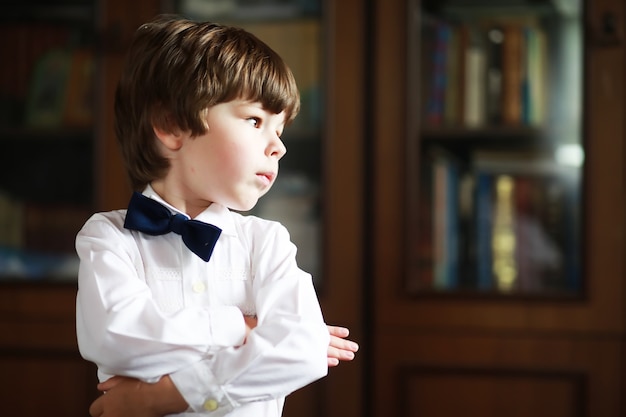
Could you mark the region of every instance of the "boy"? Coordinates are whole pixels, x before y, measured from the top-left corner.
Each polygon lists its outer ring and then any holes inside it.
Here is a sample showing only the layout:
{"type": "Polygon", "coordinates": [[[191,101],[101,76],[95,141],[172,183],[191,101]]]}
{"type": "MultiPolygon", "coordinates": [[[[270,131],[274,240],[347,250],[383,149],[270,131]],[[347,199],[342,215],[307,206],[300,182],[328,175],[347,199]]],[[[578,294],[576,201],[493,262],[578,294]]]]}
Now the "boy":
{"type": "Polygon", "coordinates": [[[357,345],[343,339],[346,329],[325,326],[310,276],[296,266],[295,249],[285,228],[277,223],[229,211],[249,211],[271,187],[278,173],[278,161],[287,152],[279,136],[299,111],[299,94],[292,74],[279,56],[265,44],[242,29],[163,17],[138,28],[115,96],[116,132],[128,173],[134,190],[128,209],[93,215],[78,234],[75,245],[81,261],[77,302],[77,337],[82,356],[97,363],[101,389],[109,391],[89,409],[94,416],[155,415],[186,412],[178,415],[281,416],[285,396],[326,375],[328,366],[352,357],[357,345]]]}

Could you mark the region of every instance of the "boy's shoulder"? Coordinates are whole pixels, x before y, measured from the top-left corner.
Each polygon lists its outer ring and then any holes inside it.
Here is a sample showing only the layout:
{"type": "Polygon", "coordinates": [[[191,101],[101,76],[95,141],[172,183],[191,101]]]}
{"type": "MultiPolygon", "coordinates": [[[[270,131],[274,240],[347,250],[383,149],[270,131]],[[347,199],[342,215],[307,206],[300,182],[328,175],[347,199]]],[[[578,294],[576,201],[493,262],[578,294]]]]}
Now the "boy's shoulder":
{"type": "Polygon", "coordinates": [[[79,234],[91,230],[96,229],[113,232],[117,230],[121,233],[128,232],[123,228],[126,213],[126,209],[122,209],[118,210],[114,210],[106,212],[98,212],[93,214],[84,224],[79,234]]]}
{"type": "Polygon", "coordinates": [[[284,226],[280,222],[264,218],[251,214],[244,214],[237,212],[231,211],[235,224],[245,231],[255,233],[270,233],[273,231],[286,230],[284,226]]]}

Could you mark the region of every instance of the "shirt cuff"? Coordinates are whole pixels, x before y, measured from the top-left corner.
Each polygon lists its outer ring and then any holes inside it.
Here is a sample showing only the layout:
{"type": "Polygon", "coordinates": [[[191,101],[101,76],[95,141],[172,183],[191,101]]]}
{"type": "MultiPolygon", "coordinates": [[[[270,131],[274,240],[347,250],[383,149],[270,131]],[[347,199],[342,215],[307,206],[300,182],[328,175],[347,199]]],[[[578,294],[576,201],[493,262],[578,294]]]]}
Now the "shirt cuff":
{"type": "Polygon", "coordinates": [[[228,396],[220,386],[210,370],[206,361],[201,361],[170,374],[170,378],[191,409],[195,412],[216,417],[226,416],[230,412],[237,406],[228,396]]]}

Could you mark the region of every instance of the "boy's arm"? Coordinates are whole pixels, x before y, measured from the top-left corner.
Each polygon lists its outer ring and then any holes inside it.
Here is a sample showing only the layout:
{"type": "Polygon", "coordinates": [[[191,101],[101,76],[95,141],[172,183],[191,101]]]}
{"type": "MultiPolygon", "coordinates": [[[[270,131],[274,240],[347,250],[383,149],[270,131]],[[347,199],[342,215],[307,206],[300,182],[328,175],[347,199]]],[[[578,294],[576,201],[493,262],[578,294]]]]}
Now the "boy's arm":
{"type": "MultiPolygon", "coordinates": [[[[349,329],[344,327],[327,325],[330,336],[330,340],[328,350],[328,366],[331,367],[338,366],[341,361],[349,361],[353,360],[359,347],[356,342],[346,339],[349,335],[349,329]]],[[[245,316],[244,318],[246,325],[246,337],[257,324],[257,318],[252,316],[245,316]]]]}
{"type": "MultiPolygon", "coordinates": [[[[188,405],[169,377],[165,376],[153,385],[135,379],[120,377],[115,377],[98,385],[98,389],[107,393],[94,401],[90,408],[90,414],[94,417],[162,417],[168,414],[180,413],[188,409],[188,405]]],[[[340,361],[351,361],[359,347],[355,342],[345,339],[349,334],[349,330],[343,327],[333,326],[327,326],[331,336],[328,351],[328,361],[329,367],[338,365],[340,361]]],[[[256,320],[247,316],[246,323],[250,329],[256,327],[256,320]]]]}
{"type": "Polygon", "coordinates": [[[90,407],[89,412],[92,417],[162,417],[169,414],[184,412],[189,407],[168,376],[161,378],[157,383],[151,384],[136,379],[116,376],[98,385],[98,389],[106,392],[94,401],[90,407]]]}

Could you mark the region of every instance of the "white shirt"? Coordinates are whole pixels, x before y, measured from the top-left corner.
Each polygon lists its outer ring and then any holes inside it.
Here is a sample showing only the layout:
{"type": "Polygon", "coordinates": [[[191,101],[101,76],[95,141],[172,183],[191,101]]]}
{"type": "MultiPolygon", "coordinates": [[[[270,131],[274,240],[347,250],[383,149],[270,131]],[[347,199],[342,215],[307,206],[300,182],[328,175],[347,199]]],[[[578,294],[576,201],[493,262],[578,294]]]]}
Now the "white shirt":
{"type": "MultiPolygon", "coordinates": [[[[130,376],[152,383],[168,373],[194,412],[179,415],[203,413],[213,416],[280,416],[286,395],[326,375],[329,338],[310,275],[299,269],[295,260],[296,248],[290,241],[287,230],[278,223],[235,213],[218,204],[213,204],[195,219],[219,226],[222,232],[208,264],[186,248],[179,235],[172,233],[160,236],[152,236],[123,228],[126,209],[95,214],[86,223],[75,239],[80,262],[77,302],[77,340],[82,357],[97,364],[101,382],[114,375],[130,376]],[[258,316],[258,323],[243,345],[246,330],[242,314],[258,316]]],[[[148,186],[144,194],[164,204],[174,212],[179,212],[165,202],[148,186]]]]}

